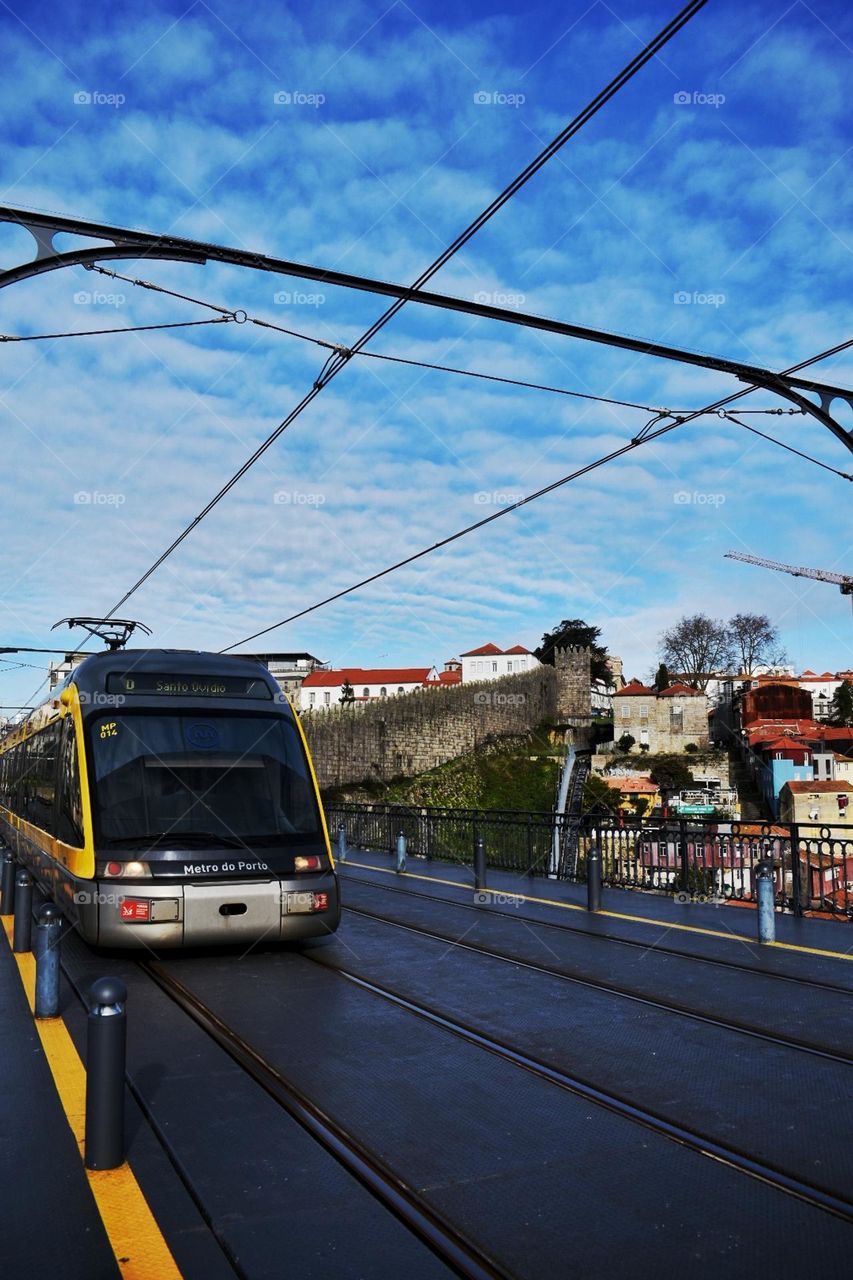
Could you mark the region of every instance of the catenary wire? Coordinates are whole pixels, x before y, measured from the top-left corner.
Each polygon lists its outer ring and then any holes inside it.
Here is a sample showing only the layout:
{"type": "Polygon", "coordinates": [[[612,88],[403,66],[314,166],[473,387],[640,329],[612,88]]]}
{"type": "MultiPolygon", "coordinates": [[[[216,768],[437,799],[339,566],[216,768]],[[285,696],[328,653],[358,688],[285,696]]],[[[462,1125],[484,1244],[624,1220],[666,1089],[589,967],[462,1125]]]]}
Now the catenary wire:
{"type": "MultiPolygon", "coordinates": [[[[571,389],[493,374],[480,370],[471,370],[413,358],[363,350],[352,354],[366,358],[529,389],[667,416],[690,413],[691,409],[671,409],[578,391],[571,389]]],[[[291,336],[334,352],[344,352],[350,350],[344,344],[336,343],[250,315],[243,309],[233,311],[201,299],[172,291],[153,282],[127,276],[100,266],[88,268],[130,284],[177,297],[220,312],[229,317],[245,317],[244,322],[291,336]]],[[[806,412],[799,408],[776,408],[743,410],[744,414],[801,415],[806,412]]]]}
{"type": "MultiPolygon", "coordinates": [[[[563,477],[434,543],[286,618],[239,640],[219,651],[227,653],[341,599],[370,584],[424,557],[576,480],[608,463],[621,457],[646,443],[659,438],[692,420],[718,410],[731,401],[747,394],[751,388],[745,388],[715,403],[649,431],[650,423],[643,434],[563,477]]],[[[801,362],[783,373],[787,375],[817,362],[853,345],[853,339],[801,362]]]]}
{"type": "Polygon", "coordinates": [[[82,331],[75,331],[29,335],[8,335],[0,334],[0,342],[9,343],[16,343],[80,337],[88,337],[100,335],[177,329],[206,326],[223,323],[233,320],[235,316],[223,316],[215,319],[194,321],[174,322],[134,326],[130,326],[82,331]]]}
{"type": "Polygon", "coordinates": [[[772,436],[744,422],[739,421],[738,417],[731,413],[725,413],[726,419],[742,427],[746,430],[811,463],[845,480],[853,481],[853,476],[819,460],[772,436]]]}
{"type": "MultiPolygon", "coordinates": [[[[489,205],[430,265],[410,287],[409,295],[420,289],[581,129],[643,68],[706,4],[708,0],[690,0],[675,16],[512,181],[489,205]]],[[[388,323],[408,301],[408,296],[396,299],[356,342],[351,350],[332,354],[311,388],[287,416],[250,456],[196,516],[110,610],[107,618],[117,612],[173,553],[270,447],[346,365],[350,359],[388,323]]]]}

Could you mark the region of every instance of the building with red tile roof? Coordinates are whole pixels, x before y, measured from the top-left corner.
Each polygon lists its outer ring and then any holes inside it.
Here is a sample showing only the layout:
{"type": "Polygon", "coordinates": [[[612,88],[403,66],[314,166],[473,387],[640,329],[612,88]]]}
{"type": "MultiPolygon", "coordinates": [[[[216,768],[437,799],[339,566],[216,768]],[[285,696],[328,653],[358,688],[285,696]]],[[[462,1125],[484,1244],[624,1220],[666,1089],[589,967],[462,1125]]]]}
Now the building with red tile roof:
{"type": "Polygon", "coordinates": [[[495,679],[512,674],[517,674],[531,670],[540,665],[539,661],[531,651],[519,644],[503,650],[493,643],[488,643],[461,654],[462,672],[462,679],[464,683],[495,679]]]}
{"type": "Polygon", "coordinates": [[[355,702],[360,703],[441,685],[440,673],[434,667],[372,668],[347,668],[313,671],[302,683],[300,694],[300,706],[303,711],[330,709],[341,706],[341,698],[345,685],[351,686],[355,702]]]}

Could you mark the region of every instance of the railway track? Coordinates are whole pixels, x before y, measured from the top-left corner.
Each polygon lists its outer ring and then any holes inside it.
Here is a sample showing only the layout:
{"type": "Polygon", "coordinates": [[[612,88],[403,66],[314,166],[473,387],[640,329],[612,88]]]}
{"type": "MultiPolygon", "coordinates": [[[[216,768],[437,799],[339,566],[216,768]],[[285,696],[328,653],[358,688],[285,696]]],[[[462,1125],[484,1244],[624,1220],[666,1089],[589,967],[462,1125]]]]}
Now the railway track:
{"type": "Polygon", "coordinates": [[[716,1028],[745,1035],[783,1048],[796,1050],[847,1066],[853,1065],[853,1054],[845,1054],[799,1038],[776,1035],[750,1024],[701,1013],[674,1001],[657,999],[634,992],[617,984],[573,975],[552,966],[531,962],[479,944],[457,939],[450,933],[440,933],[421,927],[403,923],[364,909],[344,905],[343,909],[354,915],[365,917],[404,931],[510,964],[514,967],[549,976],[589,989],[605,992],[660,1011],[677,1014],[716,1028]]]}
{"type": "Polygon", "coordinates": [[[391,1171],[365,1146],[252,1047],[247,1041],[224,1022],[191,990],[167,971],[159,961],[143,961],[138,966],[262,1088],[295,1119],[395,1216],[432,1250],[453,1273],[468,1280],[511,1280],[510,1275],[476,1243],[468,1239],[451,1223],[435,1211],[425,1198],[391,1171]]]}
{"type": "MultiPolygon", "coordinates": [[[[655,942],[654,951],[698,964],[742,972],[755,976],[770,977],[778,981],[853,997],[853,987],[812,978],[808,978],[744,964],[737,961],[697,955],[655,942]]],[[[600,931],[593,931],[580,927],[513,912],[501,914],[501,919],[528,927],[532,926],[562,934],[571,934],[595,941],[607,942],[646,953],[651,947],[649,942],[600,931]]],[[[389,884],[347,874],[338,864],[339,879],[388,893],[405,895],[420,900],[439,903],[443,906],[475,913],[483,919],[483,906],[423,892],[419,889],[409,889],[399,884],[389,884]]],[[[637,917],[639,923],[660,923],[637,917]]]]}
{"type": "Polygon", "coordinates": [[[667,1139],[690,1149],[704,1158],[719,1162],[788,1196],[831,1214],[853,1224],[853,1202],[834,1195],[814,1184],[791,1176],[778,1169],[753,1159],[746,1153],[677,1124],[523,1052],[402,993],[305,952],[314,963],[332,971],[347,981],[480,1049],[485,1050],[549,1083],[642,1126],[667,1139]]]}

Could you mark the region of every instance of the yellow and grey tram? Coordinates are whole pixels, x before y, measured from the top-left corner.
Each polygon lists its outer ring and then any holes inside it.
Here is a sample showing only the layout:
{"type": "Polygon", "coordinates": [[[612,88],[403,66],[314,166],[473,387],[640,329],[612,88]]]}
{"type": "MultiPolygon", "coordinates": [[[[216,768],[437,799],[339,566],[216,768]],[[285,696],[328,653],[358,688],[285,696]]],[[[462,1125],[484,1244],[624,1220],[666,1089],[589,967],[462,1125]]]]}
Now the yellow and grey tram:
{"type": "Polygon", "coordinates": [[[333,933],[341,918],[337,877],[313,766],[297,716],[266,668],[253,659],[168,650],[121,650],[87,657],[30,717],[0,740],[0,834],[88,942],[113,947],[152,948],[301,939],[333,933]]]}

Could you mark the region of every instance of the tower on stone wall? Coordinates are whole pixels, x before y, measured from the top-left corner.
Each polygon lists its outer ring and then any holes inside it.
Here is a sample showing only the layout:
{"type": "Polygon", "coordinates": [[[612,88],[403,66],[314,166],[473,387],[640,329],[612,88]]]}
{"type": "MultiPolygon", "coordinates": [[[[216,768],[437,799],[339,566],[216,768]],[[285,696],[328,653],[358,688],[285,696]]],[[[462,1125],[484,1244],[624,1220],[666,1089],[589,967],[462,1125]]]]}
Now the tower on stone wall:
{"type": "Polygon", "coordinates": [[[554,650],[555,669],[557,674],[557,719],[561,722],[568,722],[577,719],[589,721],[591,717],[591,652],[588,647],[576,646],[568,646],[554,650]]]}

